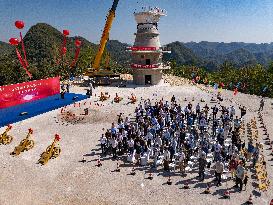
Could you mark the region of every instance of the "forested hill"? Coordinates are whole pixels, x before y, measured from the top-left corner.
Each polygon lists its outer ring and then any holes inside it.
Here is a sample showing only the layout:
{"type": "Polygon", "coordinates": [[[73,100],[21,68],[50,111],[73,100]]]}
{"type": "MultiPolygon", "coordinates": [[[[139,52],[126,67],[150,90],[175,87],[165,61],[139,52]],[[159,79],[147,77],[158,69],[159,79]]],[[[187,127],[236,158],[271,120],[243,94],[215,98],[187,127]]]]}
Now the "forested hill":
{"type": "MultiPolygon", "coordinates": [[[[163,59],[165,61],[175,61],[179,65],[193,65],[206,68],[208,70],[219,70],[224,63],[229,63],[233,65],[238,68],[260,64],[266,67],[273,61],[273,43],[267,44],[242,43],[240,42],[228,43],[206,42],[195,43],[195,42],[184,43],[176,41],[165,45],[170,51],[171,49],[171,54],[164,54],[163,59]]],[[[125,52],[125,48],[129,45],[115,40],[116,41],[110,41],[107,47],[111,54],[113,58],[123,65],[127,65],[130,60],[130,56],[128,52],[125,52]]]]}
{"type": "Polygon", "coordinates": [[[10,44],[3,42],[0,41],[0,56],[2,56],[11,52],[12,50],[12,46],[10,44]]]}
{"type": "MultiPolygon", "coordinates": [[[[27,53],[27,58],[30,64],[29,68],[35,79],[59,75],[66,77],[72,74],[77,74],[82,73],[85,69],[90,68],[97,52],[98,46],[82,37],[67,37],[67,53],[64,59],[60,59],[60,49],[62,44],[63,38],[62,32],[45,23],[38,23],[30,28],[24,37],[24,40],[27,53]],[[75,68],[68,68],[75,55],[75,38],[82,41],[81,51],[75,68]]],[[[204,68],[211,71],[219,70],[224,63],[229,63],[237,68],[259,64],[267,67],[273,59],[273,43],[267,44],[241,43],[243,42],[227,43],[209,42],[203,41],[198,43],[194,42],[185,43],[179,42],[170,43],[166,45],[172,52],[163,56],[163,61],[172,61],[179,65],[196,66],[204,68]]],[[[15,53],[15,48],[7,43],[0,42],[0,85],[21,82],[28,80],[28,78],[20,64],[15,53]]],[[[110,40],[105,47],[110,54],[110,66],[113,70],[121,72],[128,71],[131,58],[130,53],[125,50],[130,45],[114,40],[110,40]]],[[[102,59],[101,66],[105,67],[106,51],[102,59]]],[[[17,47],[21,50],[20,46],[17,47]]]]}
{"type": "MultiPolygon", "coordinates": [[[[30,28],[24,37],[24,41],[28,60],[30,65],[29,70],[33,75],[34,79],[39,79],[52,76],[61,75],[66,77],[72,74],[82,73],[85,69],[90,68],[98,49],[98,45],[90,42],[84,38],[79,36],[67,38],[67,52],[64,58],[60,60],[60,51],[63,40],[62,32],[47,24],[43,23],[38,23],[30,28]],[[79,58],[75,68],[71,68],[69,67],[75,55],[75,39],[79,39],[82,43],[79,58]]],[[[29,80],[18,60],[15,52],[15,48],[7,43],[0,42],[0,85],[22,82],[29,80]]],[[[129,53],[125,58],[125,49],[122,43],[114,41],[110,41],[106,47],[109,47],[111,59],[109,64],[115,69],[128,61],[129,53]]],[[[104,52],[101,64],[103,68],[105,63],[106,55],[104,52]]],[[[21,50],[20,46],[17,47],[21,50]]]]}
{"type": "Polygon", "coordinates": [[[250,65],[259,64],[266,66],[273,60],[273,43],[265,43],[261,44],[249,43],[237,42],[227,43],[211,42],[203,41],[198,43],[194,42],[184,43],[185,46],[190,49],[202,60],[205,67],[209,69],[216,69],[225,62],[228,62],[238,67],[242,67],[246,65],[250,65]]]}

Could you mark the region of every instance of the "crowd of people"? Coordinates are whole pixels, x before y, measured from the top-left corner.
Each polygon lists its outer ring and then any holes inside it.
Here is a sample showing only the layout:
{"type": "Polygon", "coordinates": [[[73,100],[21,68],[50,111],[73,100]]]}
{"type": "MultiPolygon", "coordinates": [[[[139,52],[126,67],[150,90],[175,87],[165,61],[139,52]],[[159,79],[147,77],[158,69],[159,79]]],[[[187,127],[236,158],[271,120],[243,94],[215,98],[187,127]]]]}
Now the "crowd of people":
{"type": "Polygon", "coordinates": [[[150,163],[152,167],[156,169],[162,165],[165,172],[170,172],[177,169],[183,174],[192,172],[193,168],[197,166],[200,182],[209,176],[209,171],[214,171],[216,186],[221,186],[224,174],[226,177],[230,172],[230,178],[235,179],[235,185],[241,192],[243,189],[243,184],[247,185],[248,177],[248,170],[252,169],[259,159],[261,150],[261,144],[252,140],[245,142],[244,119],[246,112],[246,107],[235,108],[233,105],[227,106],[221,105],[223,99],[219,100],[211,99],[210,106],[202,99],[200,102],[184,99],[186,106],[182,107],[176,100],[175,95],[168,101],[163,99],[159,100],[152,104],[150,99],[144,100],[138,104],[135,110],[135,118],[131,119],[120,114],[118,118],[117,124],[113,123],[110,129],[105,129],[100,139],[102,155],[111,155],[116,159],[120,156],[127,156],[127,160],[138,165],[145,165],[150,163]]]}

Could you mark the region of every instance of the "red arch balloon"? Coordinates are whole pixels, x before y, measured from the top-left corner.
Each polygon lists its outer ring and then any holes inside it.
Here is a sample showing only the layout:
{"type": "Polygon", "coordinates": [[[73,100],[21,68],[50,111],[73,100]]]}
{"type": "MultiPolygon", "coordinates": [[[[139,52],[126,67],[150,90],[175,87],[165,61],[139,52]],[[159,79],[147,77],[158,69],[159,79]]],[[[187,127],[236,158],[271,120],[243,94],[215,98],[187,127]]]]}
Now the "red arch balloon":
{"type": "Polygon", "coordinates": [[[76,39],[75,42],[76,47],[80,47],[82,42],[80,40],[76,39]]]}
{"type": "Polygon", "coordinates": [[[65,47],[62,48],[62,53],[65,54],[66,54],[67,50],[67,48],[65,47]]]}
{"type": "Polygon", "coordinates": [[[68,36],[70,32],[68,31],[70,30],[63,30],[63,35],[68,36]]]}
{"type": "Polygon", "coordinates": [[[25,25],[23,21],[19,21],[19,20],[15,22],[15,26],[19,29],[23,29],[25,25]]]}
{"type": "Polygon", "coordinates": [[[19,40],[16,38],[10,38],[9,41],[10,44],[13,45],[17,46],[19,44],[19,40]]]}

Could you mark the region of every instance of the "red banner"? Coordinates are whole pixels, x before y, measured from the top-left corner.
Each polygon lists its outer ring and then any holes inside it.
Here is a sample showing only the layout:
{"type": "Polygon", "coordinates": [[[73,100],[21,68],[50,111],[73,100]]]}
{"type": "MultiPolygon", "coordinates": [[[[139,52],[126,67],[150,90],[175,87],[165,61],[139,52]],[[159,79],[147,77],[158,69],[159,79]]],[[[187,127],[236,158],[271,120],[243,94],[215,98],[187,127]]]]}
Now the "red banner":
{"type": "Polygon", "coordinates": [[[154,51],[158,49],[155,47],[144,47],[136,46],[134,47],[128,47],[128,50],[137,51],[154,51]]]}
{"type": "Polygon", "coordinates": [[[131,64],[131,68],[157,68],[160,66],[156,64],[148,65],[143,65],[135,64],[131,64]]]}
{"type": "Polygon", "coordinates": [[[5,108],[36,100],[60,93],[60,78],[58,77],[54,77],[56,78],[51,78],[39,80],[35,80],[30,82],[26,82],[22,83],[9,85],[5,86],[0,86],[0,108],[5,108]]]}

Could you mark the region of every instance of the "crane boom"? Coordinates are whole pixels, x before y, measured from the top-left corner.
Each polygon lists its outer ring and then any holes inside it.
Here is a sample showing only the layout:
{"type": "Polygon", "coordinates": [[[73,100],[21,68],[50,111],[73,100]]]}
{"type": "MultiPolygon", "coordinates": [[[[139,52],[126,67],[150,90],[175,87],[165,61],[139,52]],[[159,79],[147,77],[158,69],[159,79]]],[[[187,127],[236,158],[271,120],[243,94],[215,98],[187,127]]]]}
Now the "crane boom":
{"type": "Polygon", "coordinates": [[[101,38],[100,43],[99,49],[96,55],[94,62],[92,66],[95,71],[98,71],[99,69],[102,56],[107,42],[109,38],[109,33],[112,26],[113,21],[115,17],[115,13],[119,0],[114,0],[112,7],[109,11],[105,25],[101,38]]]}

